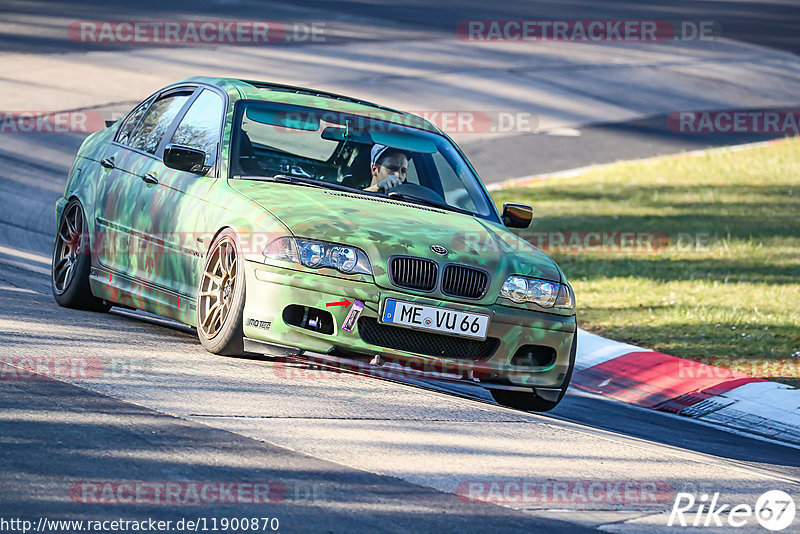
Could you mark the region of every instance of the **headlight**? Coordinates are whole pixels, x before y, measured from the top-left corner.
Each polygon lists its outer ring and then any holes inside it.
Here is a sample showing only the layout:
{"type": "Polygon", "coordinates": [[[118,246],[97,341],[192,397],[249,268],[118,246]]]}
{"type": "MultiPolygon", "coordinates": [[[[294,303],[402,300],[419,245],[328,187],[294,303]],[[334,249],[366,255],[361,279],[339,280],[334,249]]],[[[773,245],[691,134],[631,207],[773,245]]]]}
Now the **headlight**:
{"type": "Polygon", "coordinates": [[[330,249],[330,262],[331,266],[344,273],[348,273],[353,272],[358,263],[358,253],[354,248],[339,246],[335,246],[330,249]]]}
{"type": "Polygon", "coordinates": [[[285,236],[277,239],[270,243],[263,251],[264,258],[298,263],[310,268],[333,268],[345,274],[373,274],[369,260],[365,252],[357,248],[347,246],[285,236]]]}
{"type": "Polygon", "coordinates": [[[550,281],[535,279],[517,275],[512,275],[507,278],[500,292],[500,296],[517,303],[531,302],[543,307],[574,308],[574,298],[570,287],[566,284],[562,284],[550,281]]]}

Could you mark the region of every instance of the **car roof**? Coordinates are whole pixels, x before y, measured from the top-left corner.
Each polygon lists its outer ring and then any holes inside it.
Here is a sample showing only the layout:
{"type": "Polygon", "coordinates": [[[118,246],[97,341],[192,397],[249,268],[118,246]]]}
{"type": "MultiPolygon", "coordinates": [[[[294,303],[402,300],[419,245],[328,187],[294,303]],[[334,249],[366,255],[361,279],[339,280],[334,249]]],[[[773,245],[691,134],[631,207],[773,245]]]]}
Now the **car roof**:
{"type": "Polygon", "coordinates": [[[198,77],[186,78],[179,83],[191,82],[215,86],[227,92],[235,100],[261,100],[310,107],[383,120],[393,123],[442,134],[437,127],[419,116],[356,98],[325,91],[276,83],[232,78],[198,77]]]}

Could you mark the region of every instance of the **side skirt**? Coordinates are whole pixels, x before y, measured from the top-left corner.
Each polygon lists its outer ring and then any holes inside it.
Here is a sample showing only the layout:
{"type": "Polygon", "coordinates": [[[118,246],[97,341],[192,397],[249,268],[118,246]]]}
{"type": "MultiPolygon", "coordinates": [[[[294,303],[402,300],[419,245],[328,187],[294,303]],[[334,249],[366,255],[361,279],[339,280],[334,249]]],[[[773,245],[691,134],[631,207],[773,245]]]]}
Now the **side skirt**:
{"type": "Polygon", "coordinates": [[[195,326],[196,320],[196,302],[195,298],[156,286],[146,281],[131,277],[123,273],[116,272],[104,267],[95,265],[91,268],[89,280],[92,293],[97,297],[108,301],[112,303],[143,310],[180,321],[191,326],[195,326]]]}

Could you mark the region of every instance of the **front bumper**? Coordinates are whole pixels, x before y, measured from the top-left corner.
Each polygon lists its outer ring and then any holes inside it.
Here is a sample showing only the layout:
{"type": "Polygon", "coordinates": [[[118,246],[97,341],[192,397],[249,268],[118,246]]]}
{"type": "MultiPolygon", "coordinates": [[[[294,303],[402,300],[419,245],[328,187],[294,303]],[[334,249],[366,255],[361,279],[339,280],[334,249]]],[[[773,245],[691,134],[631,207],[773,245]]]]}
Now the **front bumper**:
{"type": "MultiPolygon", "coordinates": [[[[490,356],[476,359],[454,358],[421,354],[367,343],[357,327],[350,333],[341,328],[351,306],[325,306],[346,299],[364,301],[364,309],[360,317],[377,321],[383,300],[391,298],[435,306],[442,305],[440,301],[379,287],[372,283],[292,270],[245,260],[246,288],[247,295],[244,312],[244,336],[248,338],[314,352],[357,354],[367,357],[379,355],[383,361],[395,362],[417,369],[470,372],[482,382],[551,388],[561,387],[570,367],[571,347],[576,331],[576,316],[564,316],[500,305],[482,306],[451,302],[444,303],[449,308],[492,315],[487,336],[500,341],[490,356]],[[332,315],[332,333],[325,333],[288,323],[283,312],[291,305],[324,310],[332,315]],[[510,364],[512,357],[523,344],[553,348],[556,357],[546,365],[529,367],[510,364]]],[[[416,329],[401,334],[412,336],[416,329]]]]}

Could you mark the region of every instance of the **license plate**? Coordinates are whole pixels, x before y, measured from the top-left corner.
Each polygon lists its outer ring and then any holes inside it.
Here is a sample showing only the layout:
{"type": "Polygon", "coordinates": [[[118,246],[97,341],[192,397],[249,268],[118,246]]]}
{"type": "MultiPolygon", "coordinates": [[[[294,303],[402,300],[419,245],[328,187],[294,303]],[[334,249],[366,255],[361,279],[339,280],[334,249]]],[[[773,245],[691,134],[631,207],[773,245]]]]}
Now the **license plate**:
{"type": "Polygon", "coordinates": [[[390,299],[385,299],[382,317],[382,322],[418,329],[466,337],[482,340],[486,338],[490,319],[489,315],[462,311],[448,308],[430,306],[390,299]]]}

